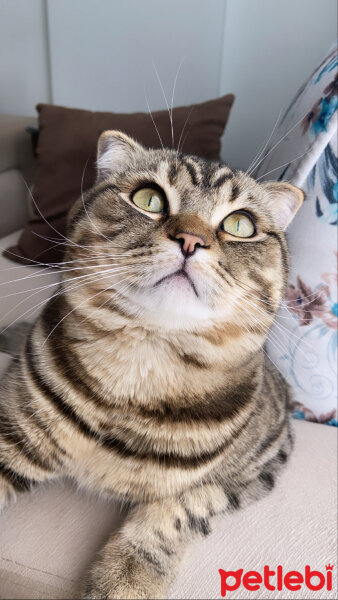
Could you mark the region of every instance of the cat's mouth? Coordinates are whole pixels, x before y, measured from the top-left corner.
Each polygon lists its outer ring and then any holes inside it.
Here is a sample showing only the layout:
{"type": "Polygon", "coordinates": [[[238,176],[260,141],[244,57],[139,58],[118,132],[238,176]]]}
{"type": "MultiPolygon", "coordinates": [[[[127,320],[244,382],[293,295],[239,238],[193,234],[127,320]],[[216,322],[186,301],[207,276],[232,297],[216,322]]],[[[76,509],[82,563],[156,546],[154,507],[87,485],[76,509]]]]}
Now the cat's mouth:
{"type": "Polygon", "coordinates": [[[193,282],[187,273],[183,268],[182,268],[170,274],[165,276],[158,280],[155,284],[155,286],[157,286],[166,281],[182,278],[186,280],[187,280],[196,296],[198,297],[198,294],[195,286],[193,282]]]}

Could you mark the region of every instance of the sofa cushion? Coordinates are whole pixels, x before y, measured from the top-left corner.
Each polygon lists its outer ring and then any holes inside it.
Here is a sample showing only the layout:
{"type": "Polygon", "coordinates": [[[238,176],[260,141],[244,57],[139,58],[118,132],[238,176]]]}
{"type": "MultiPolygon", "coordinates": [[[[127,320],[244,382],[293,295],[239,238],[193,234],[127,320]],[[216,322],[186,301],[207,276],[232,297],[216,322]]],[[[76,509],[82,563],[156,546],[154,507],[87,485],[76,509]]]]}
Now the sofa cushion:
{"type": "Polygon", "coordinates": [[[108,129],[119,129],[132,136],[146,146],[156,148],[177,146],[180,142],[180,149],[187,153],[199,155],[209,159],[219,159],[222,136],[234,97],[228,95],[221,98],[189,107],[179,107],[172,110],[172,117],[174,137],[172,140],[171,122],[167,110],[154,112],[152,118],[148,113],[121,114],[94,112],[41,104],[37,107],[39,114],[39,138],[37,150],[38,162],[34,188],[34,199],[38,207],[34,218],[29,221],[19,240],[15,253],[25,259],[33,259],[45,262],[61,262],[63,254],[64,247],[44,238],[58,238],[61,242],[65,233],[67,212],[74,202],[80,195],[81,189],[86,190],[94,184],[96,175],[95,166],[97,141],[101,132],[108,129]]]}
{"type": "Polygon", "coordinates": [[[294,415],[298,418],[338,425],[337,416],[337,331],[338,327],[337,280],[338,173],[337,142],[337,109],[338,105],[337,88],[337,50],[335,47],[311,75],[290,105],[282,119],[276,135],[280,143],[272,141],[265,157],[256,173],[256,177],[261,180],[274,178],[289,181],[303,188],[306,194],[306,201],[288,230],[288,238],[291,255],[291,270],[289,284],[284,304],[270,335],[269,350],[270,356],[294,389],[294,415]]]}

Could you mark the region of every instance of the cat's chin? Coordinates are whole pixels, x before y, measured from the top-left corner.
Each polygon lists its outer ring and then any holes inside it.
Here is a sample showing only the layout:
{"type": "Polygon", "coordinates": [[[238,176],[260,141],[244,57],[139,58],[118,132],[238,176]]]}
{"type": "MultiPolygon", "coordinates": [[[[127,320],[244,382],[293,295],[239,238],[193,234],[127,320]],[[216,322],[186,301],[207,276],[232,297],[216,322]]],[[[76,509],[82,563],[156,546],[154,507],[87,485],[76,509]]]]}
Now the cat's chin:
{"type": "Polygon", "coordinates": [[[199,296],[197,291],[186,276],[177,275],[166,278],[158,285],[135,291],[135,290],[126,295],[131,302],[132,312],[136,312],[146,321],[160,327],[172,329],[192,329],[196,327],[209,327],[211,322],[219,322],[224,320],[224,314],[215,308],[210,306],[199,296]]]}
{"type": "Polygon", "coordinates": [[[166,276],[161,279],[156,283],[154,287],[165,286],[170,293],[176,293],[182,296],[188,295],[189,297],[193,293],[198,299],[198,292],[195,285],[193,281],[189,276],[186,271],[181,269],[171,274],[166,276]]]}

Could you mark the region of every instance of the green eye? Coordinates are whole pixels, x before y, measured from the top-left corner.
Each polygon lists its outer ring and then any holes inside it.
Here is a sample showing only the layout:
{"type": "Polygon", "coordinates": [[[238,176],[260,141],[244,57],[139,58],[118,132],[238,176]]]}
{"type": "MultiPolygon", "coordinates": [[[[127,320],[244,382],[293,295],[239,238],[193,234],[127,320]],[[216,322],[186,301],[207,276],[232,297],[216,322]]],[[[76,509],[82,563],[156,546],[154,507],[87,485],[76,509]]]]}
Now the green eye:
{"type": "Polygon", "coordinates": [[[142,188],[135,192],[132,198],[135,205],[144,210],[149,212],[158,213],[162,212],[165,206],[165,201],[164,197],[158,189],[148,188],[142,188]]]}
{"type": "Polygon", "coordinates": [[[233,236],[243,238],[247,238],[253,236],[255,232],[255,227],[253,222],[250,217],[240,212],[236,212],[228,216],[223,222],[223,230],[233,236]]]}

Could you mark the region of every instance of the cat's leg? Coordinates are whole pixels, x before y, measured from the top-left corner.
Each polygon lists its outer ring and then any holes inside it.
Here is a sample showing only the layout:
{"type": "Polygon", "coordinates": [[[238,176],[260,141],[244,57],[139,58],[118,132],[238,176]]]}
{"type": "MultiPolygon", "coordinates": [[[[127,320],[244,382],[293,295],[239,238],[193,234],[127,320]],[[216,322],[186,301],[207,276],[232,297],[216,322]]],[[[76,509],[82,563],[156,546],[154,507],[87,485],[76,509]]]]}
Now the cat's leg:
{"type": "Polygon", "coordinates": [[[6,506],[10,502],[16,499],[18,494],[30,491],[41,483],[55,478],[60,476],[60,472],[58,469],[58,460],[49,453],[46,452],[46,444],[42,444],[43,448],[35,445],[33,441],[23,437],[21,432],[17,435],[16,439],[2,436],[0,430],[0,513],[6,506]]]}
{"type": "Polygon", "coordinates": [[[18,494],[30,491],[43,482],[59,477],[60,473],[57,469],[55,463],[55,458],[53,459],[42,450],[29,441],[24,440],[23,438],[18,436],[16,441],[12,440],[12,447],[10,441],[1,437],[0,432],[0,513],[6,507],[8,503],[16,499],[18,494]]]}
{"type": "Polygon", "coordinates": [[[53,479],[62,475],[65,456],[65,451],[60,445],[35,407],[29,404],[17,403],[12,399],[7,401],[6,406],[0,406],[0,512],[9,501],[14,500],[19,493],[28,492],[42,482],[53,479]]]}
{"type": "Polygon", "coordinates": [[[16,499],[18,493],[30,491],[38,482],[15,471],[4,463],[0,464],[0,514],[5,507],[12,501],[16,499]]]}
{"type": "Polygon", "coordinates": [[[207,532],[208,525],[205,515],[197,515],[184,506],[184,497],[169,499],[153,503],[138,505],[132,511],[120,531],[111,537],[102,552],[101,557],[92,567],[90,572],[87,576],[83,591],[83,598],[94,599],[136,599],[141,598],[152,599],[165,597],[165,593],[176,572],[185,549],[190,537],[192,523],[207,532]]]}
{"type": "Polygon", "coordinates": [[[40,404],[35,404],[26,387],[21,372],[15,369],[15,363],[1,383],[0,396],[0,511],[20,493],[29,491],[42,482],[58,477],[62,474],[65,455],[65,451],[59,444],[53,433],[51,425],[45,417],[40,404]]]}
{"type": "Polygon", "coordinates": [[[174,578],[185,550],[194,535],[199,534],[206,536],[211,530],[213,517],[227,512],[231,512],[266,494],[273,486],[276,472],[285,461],[288,452],[282,450],[273,460],[259,465],[256,471],[250,464],[248,473],[249,478],[241,482],[227,481],[216,475],[218,482],[205,484],[191,489],[174,498],[136,506],[130,514],[121,530],[110,539],[102,552],[101,557],[93,566],[86,579],[83,594],[84,598],[96,599],[121,598],[128,599],[143,598],[147,599],[164,598],[168,587],[174,578]]]}

